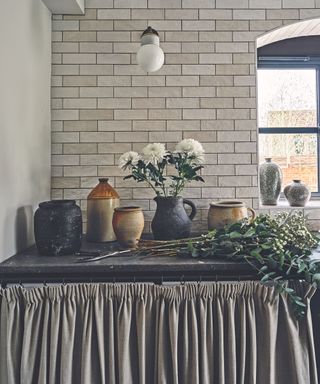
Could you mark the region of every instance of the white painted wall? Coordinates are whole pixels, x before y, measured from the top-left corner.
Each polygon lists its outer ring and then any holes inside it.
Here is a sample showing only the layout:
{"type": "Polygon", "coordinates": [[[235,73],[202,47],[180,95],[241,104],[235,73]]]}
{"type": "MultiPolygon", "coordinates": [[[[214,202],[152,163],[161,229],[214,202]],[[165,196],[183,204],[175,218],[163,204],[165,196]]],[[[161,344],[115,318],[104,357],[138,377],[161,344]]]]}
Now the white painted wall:
{"type": "Polygon", "coordinates": [[[0,262],[33,242],[33,213],[39,201],[48,199],[50,195],[50,104],[51,14],[41,0],[1,0],[0,5],[0,262]]]}

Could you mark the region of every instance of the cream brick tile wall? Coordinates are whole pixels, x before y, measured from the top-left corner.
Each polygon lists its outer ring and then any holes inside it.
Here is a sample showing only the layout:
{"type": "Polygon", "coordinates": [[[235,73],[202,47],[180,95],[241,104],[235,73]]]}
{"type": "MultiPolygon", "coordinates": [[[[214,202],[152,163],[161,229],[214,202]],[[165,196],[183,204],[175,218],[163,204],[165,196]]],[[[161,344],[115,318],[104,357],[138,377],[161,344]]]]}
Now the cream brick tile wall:
{"type": "MultiPolygon", "coordinates": [[[[206,150],[206,165],[203,171],[205,184],[193,184],[185,190],[185,196],[194,200],[199,209],[194,226],[194,230],[205,229],[208,204],[211,200],[227,198],[243,199],[248,205],[258,208],[255,78],[255,38],[276,27],[311,17],[320,17],[319,1],[313,0],[86,0],[86,12],[84,16],[53,16],[52,44],[52,198],[74,198],[78,200],[85,214],[87,195],[100,176],[108,177],[120,194],[124,204],[137,204],[143,207],[147,221],[147,231],[155,208],[152,191],[143,185],[123,180],[123,175],[117,167],[118,158],[123,151],[141,149],[147,142],[164,141],[170,149],[182,138],[195,138],[202,142],[206,150]],[[136,64],[136,53],[139,46],[139,35],[149,24],[158,30],[165,55],[165,65],[156,73],[147,75],[136,64]]],[[[307,209],[312,227],[319,228],[320,210],[307,209]]]]}

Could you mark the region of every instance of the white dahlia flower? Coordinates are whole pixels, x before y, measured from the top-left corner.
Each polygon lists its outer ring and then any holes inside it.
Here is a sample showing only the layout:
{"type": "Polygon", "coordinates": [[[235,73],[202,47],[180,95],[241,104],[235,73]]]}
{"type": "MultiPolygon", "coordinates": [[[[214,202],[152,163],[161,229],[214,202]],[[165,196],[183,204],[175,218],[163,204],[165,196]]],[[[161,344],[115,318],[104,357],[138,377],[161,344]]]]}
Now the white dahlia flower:
{"type": "Polygon", "coordinates": [[[184,139],[177,144],[175,150],[176,153],[182,153],[187,154],[187,155],[200,163],[204,161],[204,150],[200,142],[190,138],[191,139],[184,139]]]}
{"type": "Polygon", "coordinates": [[[126,152],[120,156],[119,161],[119,167],[124,170],[131,166],[133,166],[137,165],[139,160],[140,160],[140,157],[138,153],[133,151],[128,151],[130,152],[126,152]]]}
{"type": "Polygon", "coordinates": [[[154,144],[149,144],[142,149],[142,154],[143,160],[147,163],[157,164],[158,162],[162,161],[167,152],[165,148],[165,145],[161,143],[152,143],[154,144]]]}

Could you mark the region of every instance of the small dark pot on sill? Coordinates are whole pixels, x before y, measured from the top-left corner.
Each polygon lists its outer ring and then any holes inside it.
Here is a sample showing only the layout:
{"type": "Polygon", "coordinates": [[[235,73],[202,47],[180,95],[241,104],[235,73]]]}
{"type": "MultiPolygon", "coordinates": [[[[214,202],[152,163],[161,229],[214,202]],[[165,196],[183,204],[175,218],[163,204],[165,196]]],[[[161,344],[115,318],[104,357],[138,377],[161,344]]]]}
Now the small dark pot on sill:
{"type": "Polygon", "coordinates": [[[196,214],[196,207],[192,201],[178,197],[163,197],[157,196],[155,199],[157,206],[156,212],[151,225],[154,238],[158,240],[171,240],[185,238],[189,237],[191,232],[192,221],[196,214]],[[192,209],[190,216],[188,216],[184,207],[184,204],[189,205],[192,209]]]}
{"type": "Polygon", "coordinates": [[[75,200],[54,200],[40,203],[38,208],[35,213],[34,220],[34,228],[35,240],[38,251],[41,255],[52,256],[58,256],[72,254],[79,251],[81,247],[82,233],[82,215],[80,207],[76,204],[75,200]]]}

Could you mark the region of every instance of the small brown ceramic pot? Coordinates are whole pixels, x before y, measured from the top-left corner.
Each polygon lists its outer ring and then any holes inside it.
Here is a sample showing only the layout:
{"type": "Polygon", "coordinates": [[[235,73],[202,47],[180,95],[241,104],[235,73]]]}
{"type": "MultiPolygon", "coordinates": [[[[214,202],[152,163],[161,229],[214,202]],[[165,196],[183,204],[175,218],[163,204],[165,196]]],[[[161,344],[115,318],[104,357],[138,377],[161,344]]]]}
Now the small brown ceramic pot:
{"type": "Polygon", "coordinates": [[[243,202],[239,201],[220,201],[210,203],[210,208],[208,214],[208,229],[210,230],[223,228],[225,225],[229,225],[248,217],[248,211],[250,211],[252,216],[251,221],[256,217],[255,211],[251,208],[247,208],[243,202]]]}
{"type": "Polygon", "coordinates": [[[115,208],[112,221],[113,227],[117,240],[122,247],[127,248],[136,248],[138,240],[140,239],[144,226],[144,218],[143,213],[141,208],[136,206],[130,206],[126,207],[121,207],[115,208]]]}

